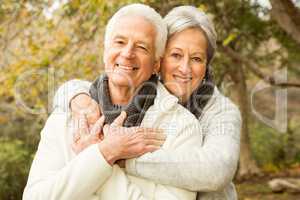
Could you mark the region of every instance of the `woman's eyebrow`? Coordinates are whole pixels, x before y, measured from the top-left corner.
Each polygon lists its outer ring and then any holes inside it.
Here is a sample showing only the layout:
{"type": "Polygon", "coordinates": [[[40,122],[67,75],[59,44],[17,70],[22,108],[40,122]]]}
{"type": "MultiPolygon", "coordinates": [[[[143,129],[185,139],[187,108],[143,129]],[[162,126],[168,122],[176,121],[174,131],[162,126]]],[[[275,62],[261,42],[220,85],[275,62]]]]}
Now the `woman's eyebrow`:
{"type": "Polygon", "coordinates": [[[207,53],[198,51],[191,54],[193,56],[198,55],[202,56],[206,56],[206,54],[207,53]]]}
{"type": "Polygon", "coordinates": [[[170,50],[177,50],[182,51],[181,48],[177,47],[171,47],[170,50]]]}

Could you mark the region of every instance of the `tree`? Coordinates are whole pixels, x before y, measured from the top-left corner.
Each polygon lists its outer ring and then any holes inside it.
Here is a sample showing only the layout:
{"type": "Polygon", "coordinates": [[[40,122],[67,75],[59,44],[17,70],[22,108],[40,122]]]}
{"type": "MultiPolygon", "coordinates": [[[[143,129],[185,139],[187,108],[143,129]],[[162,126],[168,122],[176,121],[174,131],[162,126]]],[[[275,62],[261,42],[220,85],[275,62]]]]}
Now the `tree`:
{"type": "Polygon", "coordinates": [[[271,14],[272,16],[281,28],[285,31],[299,44],[300,44],[300,9],[296,7],[292,0],[270,0],[271,6],[272,4],[271,14]]]}

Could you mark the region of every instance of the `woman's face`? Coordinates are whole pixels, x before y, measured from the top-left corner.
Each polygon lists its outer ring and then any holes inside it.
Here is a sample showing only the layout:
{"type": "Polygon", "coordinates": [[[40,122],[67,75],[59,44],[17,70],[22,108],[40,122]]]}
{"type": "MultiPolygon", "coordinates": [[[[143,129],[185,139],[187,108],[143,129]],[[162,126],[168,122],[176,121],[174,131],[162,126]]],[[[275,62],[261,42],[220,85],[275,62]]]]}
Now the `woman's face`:
{"type": "Polygon", "coordinates": [[[189,28],[182,31],[171,36],[168,41],[167,46],[164,57],[162,61],[161,70],[161,74],[164,84],[169,91],[180,99],[181,102],[186,102],[194,90],[196,89],[203,79],[205,75],[207,59],[207,49],[208,47],[207,40],[204,34],[200,29],[196,28],[189,28]]]}

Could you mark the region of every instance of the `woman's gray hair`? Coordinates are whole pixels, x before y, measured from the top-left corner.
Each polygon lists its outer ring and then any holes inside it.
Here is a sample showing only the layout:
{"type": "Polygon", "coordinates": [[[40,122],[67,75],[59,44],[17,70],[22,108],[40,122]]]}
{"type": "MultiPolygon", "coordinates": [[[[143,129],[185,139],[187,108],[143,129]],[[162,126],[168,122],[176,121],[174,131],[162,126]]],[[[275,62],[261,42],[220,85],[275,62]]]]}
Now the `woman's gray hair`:
{"type": "Polygon", "coordinates": [[[195,28],[193,27],[199,28],[204,32],[206,37],[208,41],[207,58],[207,66],[209,65],[215,53],[217,45],[216,44],[217,39],[217,35],[213,24],[209,19],[207,15],[202,11],[201,11],[195,7],[191,6],[180,6],[172,9],[164,18],[165,23],[167,24],[168,32],[168,37],[172,36],[174,34],[182,31],[189,28],[195,28]]]}
{"type": "Polygon", "coordinates": [[[131,16],[139,16],[143,17],[147,20],[154,25],[156,31],[155,46],[155,56],[156,60],[163,56],[167,40],[167,28],[160,14],[155,11],[154,9],[149,6],[142,4],[130,4],[128,5],[123,7],[116,12],[108,22],[106,28],[104,39],[104,47],[108,46],[111,40],[111,36],[113,35],[113,29],[117,22],[124,17],[131,16]]]}

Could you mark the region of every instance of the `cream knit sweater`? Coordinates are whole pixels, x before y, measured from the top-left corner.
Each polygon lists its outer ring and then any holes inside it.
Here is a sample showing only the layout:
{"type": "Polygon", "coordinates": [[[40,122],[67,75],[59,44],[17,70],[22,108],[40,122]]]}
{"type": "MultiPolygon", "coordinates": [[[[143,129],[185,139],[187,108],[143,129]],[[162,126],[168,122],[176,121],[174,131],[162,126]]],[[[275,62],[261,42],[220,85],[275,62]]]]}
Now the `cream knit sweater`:
{"type": "MultiPolygon", "coordinates": [[[[141,199],[192,200],[196,199],[196,193],[188,190],[168,185],[163,185],[147,179],[130,175],[116,165],[112,167],[106,162],[99,150],[97,145],[92,145],[76,156],[71,149],[72,134],[69,125],[70,125],[68,113],[57,107],[48,119],[44,129],[42,130],[40,143],[31,168],[27,184],[23,195],[23,199],[28,200],[46,199],[73,200],[87,200],[91,199],[108,200],[139,200],[141,199]]],[[[146,154],[141,157],[149,161],[153,157],[160,157],[163,159],[166,154],[174,155],[178,154],[178,159],[182,162],[186,162],[186,165],[195,165],[197,158],[185,153],[191,151],[201,148],[203,137],[200,126],[197,119],[187,110],[177,103],[178,99],[172,95],[159,83],[157,91],[157,96],[153,104],[146,113],[141,125],[142,127],[162,128],[167,135],[167,139],[162,148],[155,152],[146,154]]],[[[127,161],[129,166],[135,169],[136,161],[133,159],[127,161]]],[[[170,161],[172,162],[167,161],[170,167],[176,167],[177,160],[170,161]]],[[[160,171],[157,171],[157,176],[162,175],[160,171]]]]}

